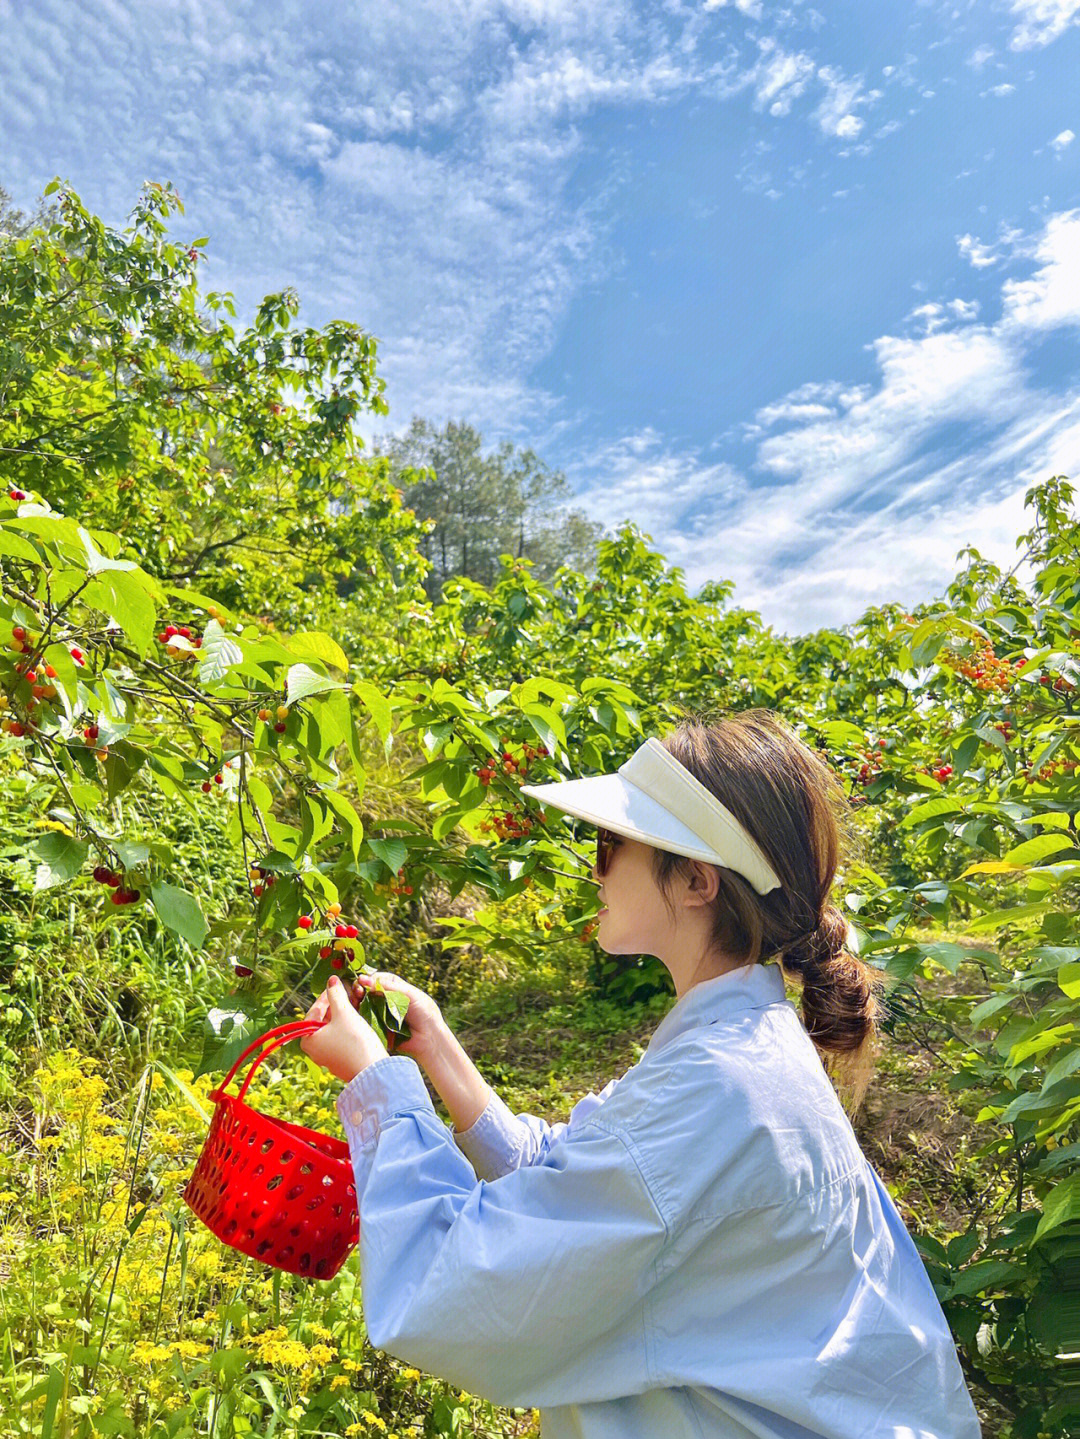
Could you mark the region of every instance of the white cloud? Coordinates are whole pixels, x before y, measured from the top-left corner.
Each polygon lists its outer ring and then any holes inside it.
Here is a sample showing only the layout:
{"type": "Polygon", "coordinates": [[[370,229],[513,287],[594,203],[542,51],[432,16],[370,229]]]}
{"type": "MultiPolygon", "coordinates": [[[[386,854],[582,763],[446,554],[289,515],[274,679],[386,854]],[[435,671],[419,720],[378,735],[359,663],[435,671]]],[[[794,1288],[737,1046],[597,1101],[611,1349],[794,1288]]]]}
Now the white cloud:
{"type": "Polygon", "coordinates": [[[710,11],[724,8],[731,6],[743,14],[754,19],[761,19],[763,8],[761,0],[705,0],[704,9],[710,11]]]}
{"type": "Polygon", "coordinates": [[[1013,13],[1021,17],[1010,41],[1011,49],[1022,50],[1043,46],[1058,38],[1071,26],[1080,21],[1080,0],[1014,0],[1012,7],[1013,13]]]}
{"type": "Polygon", "coordinates": [[[960,254],[975,268],[985,268],[994,265],[1000,257],[991,247],[985,245],[975,237],[970,234],[966,234],[957,238],[957,243],[960,254]]]}
{"type": "Polygon", "coordinates": [[[600,468],[582,492],[595,516],[609,524],[630,504],[648,519],[654,540],[669,560],[682,566],[693,589],[708,579],[734,579],[734,603],[759,610],[766,621],[789,633],[853,622],[868,606],[896,600],[909,605],[941,593],[957,569],[957,552],[969,543],[1008,569],[1016,563],[1015,536],[1032,522],[1022,500],[1029,486],[1053,473],[1075,474],[1080,466],[1080,399],[1057,396],[1033,387],[1026,365],[1027,348],[1051,327],[1080,326],[1080,210],[1051,217],[1026,247],[1036,267],[1029,280],[1004,282],[1000,320],[977,324],[977,304],[960,298],[921,305],[908,317],[925,327],[917,337],[884,335],[872,344],[880,376],[874,384],[806,383],[757,412],[744,434],[754,445],[753,464],[744,471],[673,451],[654,430],[589,460],[600,468]],[[604,475],[611,480],[620,503],[608,505],[604,475]]]}
{"type": "Polygon", "coordinates": [[[862,77],[847,77],[837,67],[823,66],[818,69],[818,77],[826,89],[826,93],[813,115],[824,133],[842,139],[854,139],[863,128],[864,120],[851,113],[855,106],[867,104],[872,97],[864,93],[862,77]]]}
{"type": "Polygon", "coordinates": [[[1034,255],[1042,266],[1028,281],[1007,280],[1003,286],[1004,315],[1002,324],[1006,329],[1033,332],[1080,324],[1080,208],[1051,216],[1034,249],[1034,255]]]}
{"type": "Polygon", "coordinates": [[[1074,132],[1070,129],[1065,129],[1058,134],[1050,143],[1051,147],[1060,153],[1073,143],[1076,137],[1074,132]]]}
{"type": "Polygon", "coordinates": [[[976,69],[981,69],[986,63],[995,53],[993,47],[985,45],[980,46],[970,55],[965,63],[976,69]]]}

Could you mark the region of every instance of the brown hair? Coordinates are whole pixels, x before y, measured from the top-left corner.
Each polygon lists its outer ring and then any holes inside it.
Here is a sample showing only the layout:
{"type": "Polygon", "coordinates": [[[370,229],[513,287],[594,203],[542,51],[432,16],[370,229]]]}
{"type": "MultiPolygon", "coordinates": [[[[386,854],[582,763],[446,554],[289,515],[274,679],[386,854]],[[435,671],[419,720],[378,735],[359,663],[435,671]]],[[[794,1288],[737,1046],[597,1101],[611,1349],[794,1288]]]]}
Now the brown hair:
{"type": "MultiPolygon", "coordinates": [[[[732,812],[761,848],[782,884],[764,896],[736,871],[716,865],[720,884],[709,945],[737,964],[764,962],[774,957],[800,981],[803,1022],[832,1076],[840,1083],[852,1112],[859,1106],[872,1072],[883,975],[848,950],[848,921],[829,897],[842,850],[857,850],[846,794],[832,768],[770,710],[757,709],[738,712],[712,723],[689,718],[661,741],[666,749],[732,812]]],[[[690,875],[687,858],[657,849],[653,858],[654,875],[667,903],[672,874],[690,875]]]]}

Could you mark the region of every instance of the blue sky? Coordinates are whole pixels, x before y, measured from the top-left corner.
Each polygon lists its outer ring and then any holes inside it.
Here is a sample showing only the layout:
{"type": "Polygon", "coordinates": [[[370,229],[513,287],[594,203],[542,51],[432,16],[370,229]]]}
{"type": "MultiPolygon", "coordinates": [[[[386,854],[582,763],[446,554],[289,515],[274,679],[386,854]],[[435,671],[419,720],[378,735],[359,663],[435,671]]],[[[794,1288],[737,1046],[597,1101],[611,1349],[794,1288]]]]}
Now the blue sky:
{"type": "Polygon", "coordinates": [[[607,526],[634,519],[696,588],[707,579],[734,579],[736,600],[788,633],[854,621],[870,603],[914,603],[942,592],[966,543],[1011,568],[1028,486],[1054,473],[1080,474],[1080,0],[908,0],[771,4],[766,0],[666,0],[419,0],[315,6],[269,0],[0,0],[0,182],[26,206],[57,173],[111,222],[124,220],[144,179],[173,180],[187,205],[182,235],[210,235],[205,284],[233,290],[246,313],[264,292],[295,284],[307,322],[354,318],[378,337],[393,430],[416,415],[473,422],[489,440],[529,445],[568,476],[580,504],[607,526]]]}

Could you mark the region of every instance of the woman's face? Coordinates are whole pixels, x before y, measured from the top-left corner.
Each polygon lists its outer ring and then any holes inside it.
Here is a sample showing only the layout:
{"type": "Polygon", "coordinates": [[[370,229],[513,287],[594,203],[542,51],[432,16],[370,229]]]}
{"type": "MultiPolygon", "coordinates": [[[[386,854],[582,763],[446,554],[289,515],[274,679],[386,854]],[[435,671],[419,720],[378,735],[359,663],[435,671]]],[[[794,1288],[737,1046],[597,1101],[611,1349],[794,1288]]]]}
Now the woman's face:
{"type": "Polygon", "coordinates": [[[654,848],[640,841],[615,835],[607,872],[602,879],[592,870],[599,887],[600,910],[596,938],[602,949],[611,954],[623,953],[648,954],[663,958],[668,954],[674,934],[673,919],[653,876],[654,848]]]}

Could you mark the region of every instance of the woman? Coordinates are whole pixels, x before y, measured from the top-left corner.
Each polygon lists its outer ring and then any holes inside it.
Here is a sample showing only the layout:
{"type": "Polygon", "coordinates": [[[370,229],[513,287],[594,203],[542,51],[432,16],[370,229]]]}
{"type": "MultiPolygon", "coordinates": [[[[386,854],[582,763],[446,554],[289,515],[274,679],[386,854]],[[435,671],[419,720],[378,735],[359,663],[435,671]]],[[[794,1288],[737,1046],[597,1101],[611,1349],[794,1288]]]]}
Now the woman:
{"type": "Polygon", "coordinates": [[[578,1102],[565,1125],[511,1113],[480,1076],[428,997],[390,974],[377,977],[409,994],[411,1039],[390,1056],[333,979],[309,1013],[330,1021],[302,1047],[346,1083],[337,1101],[356,1175],[365,1320],[372,1344],[501,1405],[540,1407],[544,1439],[797,1439],[976,1439],[980,1431],[941,1308],[890,1197],[862,1153],[822,1062],[823,1054],[856,1097],[865,1085],[880,976],[847,951],[848,924],[828,899],[838,860],[841,789],[829,768],[769,711],[749,711],[710,725],[686,722],[662,742],[651,738],[614,774],[522,789],[526,794],[598,825],[599,943],[606,952],[656,954],[672,974],[677,997],[638,1063],[603,1090],[578,1102]],[[802,981],[802,1027],[774,959],[802,981]],[[455,1124],[452,1135],[433,1107],[417,1065],[425,1070],[455,1124]]]}

